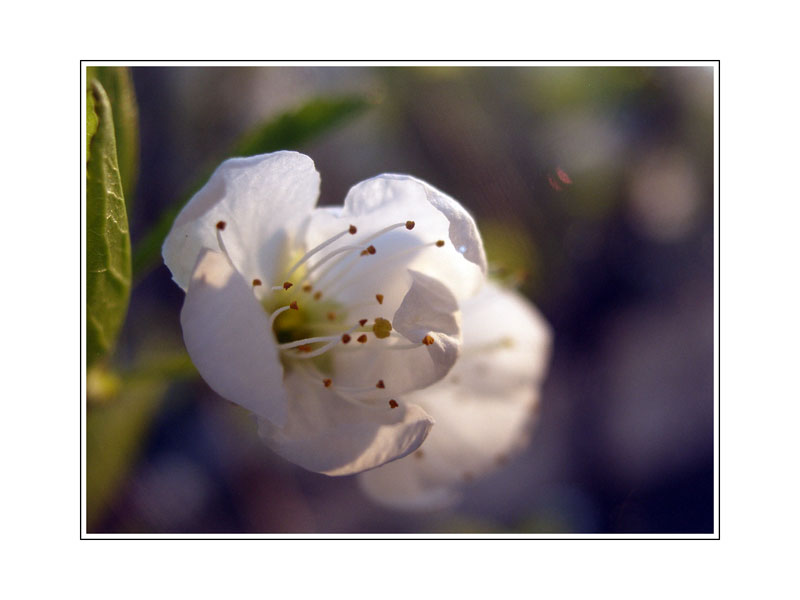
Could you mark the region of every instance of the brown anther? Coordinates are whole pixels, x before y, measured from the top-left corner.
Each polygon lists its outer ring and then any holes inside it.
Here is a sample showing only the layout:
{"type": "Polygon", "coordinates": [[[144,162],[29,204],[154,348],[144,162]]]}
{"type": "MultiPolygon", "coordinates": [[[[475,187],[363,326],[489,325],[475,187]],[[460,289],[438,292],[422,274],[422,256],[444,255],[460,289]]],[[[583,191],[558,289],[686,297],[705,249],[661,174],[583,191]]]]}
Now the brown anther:
{"type": "Polygon", "coordinates": [[[349,232],[351,235],[355,235],[357,232],[357,228],[355,227],[357,226],[351,225],[349,227],[349,232]]]}
{"type": "Polygon", "coordinates": [[[424,457],[424,453],[422,449],[420,449],[413,453],[416,459],[421,459],[424,457]]]}
{"type": "Polygon", "coordinates": [[[328,312],[326,316],[328,320],[330,320],[332,321],[336,319],[336,315],[335,313],[331,311],[332,312],[328,312]]]}
{"type": "Polygon", "coordinates": [[[397,408],[398,406],[398,404],[396,400],[392,399],[389,400],[389,405],[391,409],[397,408]]]}
{"type": "Polygon", "coordinates": [[[287,281],[283,283],[283,289],[286,290],[287,290],[293,286],[293,285],[291,282],[287,281]]]}
{"type": "Polygon", "coordinates": [[[322,296],[322,292],[320,291],[318,291],[313,294],[313,298],[316,300],[319,300],[322,296]]]}
{"type": "Polygon", "coordinates": [[[408,230],[412,230],[414,228],[415,224],[415,222],[410,220],[408,221],[406,221],[405,226],[408,230]]]}
{"type": "Polygon", "coordinates": [[[376,248],[372,245],[371,245],[365,250],[371,255],[375,255],[376,253],[376,248]]]}
{"type": "Polygon", "coordinates": [[[381,304],[383,303],[384,296],[381,294],[376,294],[376,299],[380,305],[381,304]]]}
{"type": "Polygon", "coordinates": [[[262,285],[262,281],[260,279],[256,278],[257,279],[253,279],[252,284],[255,288],[255,286],[260,286],[262,285]]]}
{"type": "Polygon", "coordinates": [[[369,320],[365,319],[361,319],[360,321],[359,319],[359,325],[363,327],[367,322],[369,320]]]}
{"type": "Polygon", "coordinates": [[[302,290],[305,292],[310,292],[312,289],[312,285],[307,283],[302,286],[302,290]]]}
{"type": "Polygon", "coordinates": [[[366,249],[361,251],[360,256],[364,256],[368,254],[367,250],[366,249]]]}
{"type": "Polygon", "coordinates": [[[351,338],[352,337],[348,334],[343,334],[341,339],[342,341],[342,343],[346,344],[350,342],[351,338]]]}
{"type": "Polygon", "coordinates": [[[226,226],[226,222],[221,220],[216,223],[216,228],[221,231],[224,230],[226,226]]]}
{"type": "Polygon", "coordinates": [[[439,240],[436,242],[436,246],[439,247],[443,247],[445,244],[444,240],[439,240]]]}
{"type": "Polygon", "coordinates": [[[376,385],[377,388],[381,389],[385,389],[385,385],[383,380],[379,380],[376,385]]]}
{"type": "Polygon", "coordinates": [[[434,341],[433,337],[429,334],[423,338],[422,343],[423,344],[427,346],[431,345],[435,342],[434,341]]]}
{"type": "Polygon", "coordinates": [[[299,310],[299,308],[297,302],[298,301],[292,301],[289,306],[290,306],[290,308],[295,310],[299,310]]]}
{"type": "Polygon", "coordinates": [[[298,352],[311,352],[313,347],[309,344],[304,344],[302,345],[297,347],[298,352]]]}
{"type": "Polygon", "coordinates": [[[357,338],[357,341],[360,343],[366,343],[367,341],[367,337],[364,333],[357,338]]]}
{"type": "Polygon", "coordinates": [[[331,386],[332,382],[332,380],[327,378],[323,380],[323,383],[326,388],[331,386]]]}

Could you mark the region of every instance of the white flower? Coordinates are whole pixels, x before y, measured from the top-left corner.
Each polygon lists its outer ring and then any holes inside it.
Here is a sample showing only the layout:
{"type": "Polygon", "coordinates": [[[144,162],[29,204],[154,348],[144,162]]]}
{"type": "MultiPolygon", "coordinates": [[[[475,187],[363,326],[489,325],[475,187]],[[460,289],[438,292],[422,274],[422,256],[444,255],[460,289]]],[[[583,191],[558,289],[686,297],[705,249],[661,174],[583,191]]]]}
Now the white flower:
{"type": "Polygon", "coordinates": [[[505,463],[512,454],[526,444],[539,396],[539,390],[549,359],[551,339],[550,328],[535,308],[519,294],[487,283],[480,293],[462,305],[462,323],[464,343],[459,361],[446,378],[428,389],[408,394],[402,400],[421,406],[436,419],[436,425],[422,447],[409,456],[359,476],[361,487],[374,500],[389,507],[412,510],[438,509],[452,505],[458,500],[465,484],[505,463]]]}
{"type": "Polygon", "coordinates": [[[260,435],[278,454],[308,469],[333,475],[355,473],[401,457],[420,446],[434,420],[416,404],[400,400],[401,395],[429,386],[447,374],[460,350],[459,301],[475,293],[482,285],[486,266],[482,243],[472,218],[456,201],[416,178],[384,174],[352,187],[341,208],[315,208],[320,181],[311,159],[292,151],[226,160],[178,216],[163,246],[163,256],[176,282],[187,292],[180,318],[187,350],[201,375],[216,392],[258,415],[260,435]]]}

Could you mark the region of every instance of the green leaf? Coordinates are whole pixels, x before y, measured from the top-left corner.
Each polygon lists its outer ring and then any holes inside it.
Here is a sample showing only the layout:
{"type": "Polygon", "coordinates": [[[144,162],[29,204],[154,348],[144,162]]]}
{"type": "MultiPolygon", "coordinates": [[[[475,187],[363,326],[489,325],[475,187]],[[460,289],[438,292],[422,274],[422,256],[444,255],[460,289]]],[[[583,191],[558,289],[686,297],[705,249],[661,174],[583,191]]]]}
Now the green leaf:
{"type": "Polygon", "coordinates": [[[108,96],[112,109],[117,151],[118,164],[129,216],[138,178],[139,158],[139,118],[132,77],[130,70],[126,67],[87,67],[87,80],[95,79],[102,85],[108,96]]]}
{"type": "Polygon", "coordinates": [[[97,131],[98,125],[97,115],[95,109],[94,97],[90,90],[87,87],[87,132],[86,155],[87,165],[90,160],[90,154],[91,140],[97,131]]]}
{"type": "Polygon", "coordinates": [[[320,98],[311,100],[298,109],[281,114],[276,118],[254,129],[240,140],[233,153],[234,156],[247,156],[275,151],[296,149],[313,138],[360,113],[369,106],[364,98],[353,96],[337,98],[320,98]]]}
{"type": "Polygon", "coordinates": [[[211,168],[206,170],[191,191],[178,203],[167,209],[161,216],[156,224],[141,240],[134,251],[133,260],[134,280],[139,281],[160,263],[161,247],[178,213],[194,192],[205,183],[219,162],[230,156],[248,156],[280,150],[298,149],[304,144],[363,112],[370,104],[364,98],[353,96],[346,96],[337,98],[322,98],[311,100],[298,109],[286,112],[258,126],[246,135],[234,146],[234,150],[226,156],[220,157],[211,168]]]}
{"type": "Polygon", "coordinates": [[[112,350],[126,313],[131,285],[131,268],[130,241],[125,204],[118,167],[112,113],[108,98],[102,86],[94,79],[90,84],[94,115],[97,120],[97,127],[89,146],[86,180],[87,204],[86,208],[87,320],[87,365],[92,364],[112,350]]]}

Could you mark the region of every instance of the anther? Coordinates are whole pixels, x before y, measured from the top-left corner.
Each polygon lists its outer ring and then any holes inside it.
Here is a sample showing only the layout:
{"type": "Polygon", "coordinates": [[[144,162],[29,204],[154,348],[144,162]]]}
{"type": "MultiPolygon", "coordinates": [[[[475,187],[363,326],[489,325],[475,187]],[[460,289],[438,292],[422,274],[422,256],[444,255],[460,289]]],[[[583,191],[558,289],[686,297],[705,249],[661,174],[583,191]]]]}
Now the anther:
{"type": "Polygon", "coordinates": [[[415,222],[410,220],[408,221],[406,221],[405,225],[406,229],[411,230],[414,228],[415,224],[415,222]]]}
{"type": "Polygon", "coordinates": [[[371,246],[367,247],[367,252],[371,255],[375,255],[376,253],[376,249],[373,245],[369,245],[371,246]]]}
{"type": "Polygon", "coordinates": [[[445,244],[444,240],[439,240],[434,244],[438,247],[443,247],[445,244]]]}
{"type": "Polygon", "coordinates": [[[254,287],[263,285],[262,284],[262,282],[260,279],[256,278],[257,279],[253,279],[252,284],[254,287]]]}
{"type": "Polygon", "coordinates": [[[287,281],[285,282],[284,282],[282,287],[283,287],[284,290],[287,290],[293,286],[293,285],[291,282],[287,281]]]}
{"type": "Polygon", "coordinates": [[[431,345],[435,342],[434,341],[433,337],[429,334],[428,334],[423,338],[422,343],[427,346],[431,345]]]}
{"type": "Polygon", "coordinates": [[[300,352],[308,353],[312,351],[313,349],[311,345],[309,344],[303,344],[299,346],[297,346],[297,350],[300,352]]]}
{"type": "Polygon", "coordinates": [[[312,285],[307,283],[302,286],[302,290],[305,292],[310,292],[312,289],[312,285]]]}
{"type": "Polygon", "coordinates": [[[357,341],[362,344],[367,342],[367,337],[364,333],[357,338],[357,341]]]}
{"type": "Polygon", "coordinates": [[[420,449],[413,453],[416,459],[421,459],[424,457],[424,453],[422,449],[420,449]]]}
{"type": "Polygon", "coordinates": [[[357,233],[357,229],[356,226],[352,225],[350,225],[348,230],[351,235],[355,235],[357,233]]]}
{"type": "Polygon", "coordinates": [[[381,389],[385,389],[385,385],[383,380],[379,380],[376,385],[377,388],[381,389]]]}
{"type": "Polygon", "coordinates": [[[332,380],[327,378],[323,380],[323,383],[326,388],[331,386],[332,382],[332,380]]]}
{"type": "Polygon", "coordinates": [[[381,304],[383,303],[384,296],[381,294],[376,294],[376,299],[380,305],[381,304]]]}
{"type": "Polygon", "coordinates": [[[392,399],[389,400],[389,405],[391,409],[397,408],[398,406],[398,404],[396,400],[392,399]]]}
{"type": "Polygon", "coordinates": [[[367,322],[369,320],[365,319],[361,319],[360,321],[359,319],[359,325],[363,327],[367,322]]]}
{"type": "Polygon", "coordinates": [[[322,296],[322,292],[320,291],[318,291],[313,294],[313,298],[316,300],[319,300],[322,296]]]}
{"type": "Polygon", "coordinates": [[[351,338],[351,336],[347,334],[343,334],[341,339],[342,341],[342,343],[346,344],[350,342],[351,338]]]}
{"type": "Polygon", "coordinates": [[[221,220],[216,223],[216,228],[221,231],[225,229],[226,225],[226,222],[221,220]]]}
{"type": "Polygon", "coordinates": [[[335,313],[331,311],[332,312],[328,312],[326,316],[328,320],[330,320],[332,321],[336,319],[336,315],[335,313]]]}
{"type": "Polygon", "coordinates": [[[290,308],[295,310],[299,310],[299,308],[297,302],[298,301],[292,301],[289,306],[290,308]]]}

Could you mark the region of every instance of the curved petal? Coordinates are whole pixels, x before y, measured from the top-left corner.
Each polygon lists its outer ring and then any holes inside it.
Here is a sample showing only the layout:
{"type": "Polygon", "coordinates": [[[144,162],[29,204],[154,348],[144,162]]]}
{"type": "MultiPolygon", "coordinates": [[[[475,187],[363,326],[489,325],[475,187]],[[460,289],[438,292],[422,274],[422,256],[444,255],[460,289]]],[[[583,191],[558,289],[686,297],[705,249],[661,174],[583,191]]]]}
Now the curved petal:
{"type": "Polygon", "coordinates": [[[401,404],[392,410],[388,404],[382,407],[365,407],[345,400],[320,382],[298,371],[287,373],[285,383],[291,398],[286,426],[280,428],[263,419],[259,419],[259,434],[272,449],[290,461],[310,470],[334,476],[352,474],[367,470],[404,456],[413,451],[424,441],[434,422],[419,406],[401,404]]]}
{"type": "Polygon", "coordinates": [[[222,236],[227,252],[236,268],[248,279],[259,278],[269,282],[276,276],[285,246],[301,223],[315,206],[319,190],[320,179],[310,158],[299,153],[284,151],[244,158],[229,159],[220,165],[203,188],[197,192],[179,214],[162,248],[163,257],[177,284],[185,290],[202,248],[218,250],[216,223],[222,220],[227,224],[222,236]]]}
{"type": "Polygon", "coordinates": [[[364,400],[382,400],[427,387],[443,378],[456,363],[461,345],[460,317],[457,303],[450,290],[437,280],[415,271],[408,271],[412,284],[392,319],[393,329],[402,336],[379,339],[372,336],[363,347],[340,347],[333,354],[334,386],[340,379],[358,391],[341,391],[349,397],[364,400]],[[375,388],[378,381],[382,381],[382,389],[375,388]],[[423,344],[427,335],[430,344],[423,344]]]}
{"type": "Polygon", "coordinates": [[[265,418],[278,425],[285,423],[287,416],[287,399],[282,383],[283,372],[268,317],[254,296],[250,285],[222,254],[208,250],[203,250],[189,284],[181,314],[181,322],[185,344],[195,366],[209,386],[222,396],[265,418]]]}
{"type": "MultiPolygon", "coordinates": [[[[387,281],[392,282],[392,270],[401,271],[410,268],[440,280],[460,299],[470,297],[479,289],[485,279],[486,261],[481,239],[473,219],[458,202],[427,184],[410,176],[385,174],[364,181],[351,188],[340,211],[315,211],[311,218],[306,237],[306,244],[310,249],[351,225],[355,225],[359,232],[353,237],[347,236],[329,249],[334,250],[345,245],[371,242],[377,250],[376,260],[384,261],[380,274],[387,281]],[[415,226],[409,231],[401,227],[372,240],[374,234],[394,224],[402,224],[412,220],[415,226]],[[392,256],[403,252],[403,261],[393,261],[392,256]],[[438,247],[433,244],[440,240],[446,243],[438,247]],[[417,252],[407,253],[415,245],[417,252]]],[[[354,282],[374,280],[374,272],[370,278],[358,276],[358,268],[369,268],[370,259],[352,265],[352,272],[347,273],[354,282]]],[[[350,290],[358,292],[355,283],[350,290]]]]}
{"type": "Polygon", "coordinates": [[[526,443],[539,397],[538,390],[549,358],[551,335],[549,327],[536,309],[517,293],[507,291],[488,283],[481,292],[463,307],[463,329],[464,341],[462,357],[444,381],[427,389],[403,396],[403,400],[420,405],[437,420],[437,425],[422,448],[409,457],[362,475],[360,483],[367,494],[382,504],[401,509],[436,509],[452,504],[460,498],[460,490],[467,482],[494,469],[526,443]]]}

